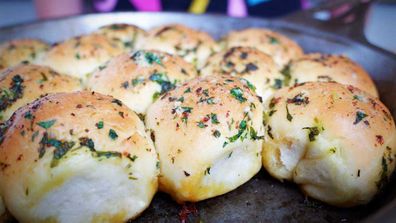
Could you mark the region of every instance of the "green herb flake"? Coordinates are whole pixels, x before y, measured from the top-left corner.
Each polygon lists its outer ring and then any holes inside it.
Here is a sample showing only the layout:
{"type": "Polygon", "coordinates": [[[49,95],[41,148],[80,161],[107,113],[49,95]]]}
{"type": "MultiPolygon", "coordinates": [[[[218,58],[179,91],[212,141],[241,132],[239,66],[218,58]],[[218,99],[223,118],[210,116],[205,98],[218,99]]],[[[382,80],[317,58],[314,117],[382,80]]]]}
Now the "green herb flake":
{"type": "Polygon", "coordinates": [[[211,113],[210,116],[212,125],[213,124],[218,124],[221,122],[218,121],[217,114],[211,113]]]}
{"type": "Polygon", "coordinates": [[[122,154],[118,152],[112,151],[96,151],[95,153],[97,157],[101,157],[110,158],[114,157],[117,158],[121,158],[122,156],[122,154]]]}
{"type": "Polygon", "coordinates": [[[191,93],[191,88],[189,87],[183,92],[186,93],[191,93]]]}
{"type": "Polygon", "coordinates": [[[246,101],[247,100],[244,96],[243,98],[243,91],[238,87],[236,87],[232,89],[231,88],[230,93],[231,95],[240,102],[242,103],[246,101]]]}
{"type": "Polygon", "coordinates": [[[95,145],[92,139],[87,137],[82,137],[78,139],[80,140],[79,141],[81,146],[85,146],[89,148],[91,151],[95,151],[95,145]]]}
{"type": "Polygon", "coordinates": [[[200,121],[198,123],[197,121],[197,126],[200,128],[204,128],[208,126],[204,123],[205,122],[200,121]]]}
{"type": "Polygon", "coordinates": [[[133,162],[139,157],[135,155],[132,156],[132,157],[129,155],[126,157],[131,160],[133,162]]]}
{"type": "Polygon", "coordinates": [[[291,122],[293,118],[294,117],[290,114],[287,104],[286,106],[286,111],[287,115],[286,116],[287,120],[291,122]]]}
{"type": "Polygon", "coordinates": [[[38,121],[37,125],[45,129],[48,129],[54,125],[56,121],[56,119],[51,120],[39,122],[38,121]]]}
{"type": "Polygon", "coordinates": [[[301,129],[305,129],[309,131],[308,137],[310,142],[312,142],[316,140],[316,135],[317,137],[320,133],[321,132],[319,128],[315,126],[316,127],[305,127],[301,129]]]}
{"type": "Polygon", "coordinates": [[[256,87],[250,82],[246,79],[242,78],[241,78],[243,82],[245,82],[249,89],[251,89],[254,93],[256,91],[256,87]]]}
{"type": "Polygon", "coordinates": [[[144,82],[145,79],[141,77],[137,77],[137,78],[132,79],[131,83],[134,87],[144,82]]]}
{"type": "Polygon", "coordinates": [[[156,63],[160,65],[162,65],[161,59],[155,54],[151,52],[147,52],[144,54],[145,60],[146,58],[147,63],[151,64],[156,63]]]}
{"type": "Polygon", "coordinates": [[[215,138],[219,138],[221,135],[221,133],[217,130],[216,129],[213,133],[213,135],[215,138]]]}
{"type": "Polygon", "coordinates": [[[356,125],[357,124],[368,116],[368,115],[361,111],[357,111],[356,113],[356,117],[354,123],[352,124],[356,125]]]}
{"type": "Polygon", "coordinates": [[[34,119],[33,118],[33,116],[30,111],[28,111],[24,114],[24,118],[30,120],[34,119]]]}
{"type": "Polygon", "coordinates": [[[104,126],[104,122],[103,121],[99,121],[99,122],[94,125],[98,128],[96,129],[102,129],[104,126]]]}
{"type": "Polygon", "coordinates": [[[118,135],[115,130],[111,129],[109,131],[109,136],[112,140],[116,140],[118,137],[118,135]]]}
{"type": "Polygon", "coordinates": [[[204,175],[210,175],[210,173],[211,167],[207,167],[205,171],[204,170],[204,175]]]}
{"type": "Polygon", "coordinates": [[[280,43],[278,39],[272,36],[270,36],[269,39],[270,44],[279,44],[280,43]]]}

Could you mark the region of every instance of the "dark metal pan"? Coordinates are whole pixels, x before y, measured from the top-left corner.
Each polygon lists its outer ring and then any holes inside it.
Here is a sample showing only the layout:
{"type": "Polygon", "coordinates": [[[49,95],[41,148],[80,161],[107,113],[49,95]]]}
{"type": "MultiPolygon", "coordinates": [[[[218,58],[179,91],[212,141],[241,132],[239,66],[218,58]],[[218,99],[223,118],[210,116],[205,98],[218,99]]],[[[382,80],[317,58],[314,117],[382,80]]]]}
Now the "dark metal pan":
{"type": "MultiPolygon", "coordinates": [[[[41,39],[51,42],[57,42],[76,35],[90,32],[102,25],[118,22],[131,23],[147,29],[159,25],[171,23],[180,23],[206,31],[218,38],[232,30],[250,27],[264,27],[276,30],[289,36],[297,41],[308,52],[321,52],[347,55],[359,63],[371,74],[377,85],[383,102],[391,109],[394,118],[396,115],[396,56],[390,53],[373,46],[364,39],[360,28],[352,30],[342,27],[333,21],[325,23],[312,20],[312,15],[316,12],[311,10],[303,14],[297,14],[281,20],[267,20],[255,18],[238,19],[215,15],[198,16],[179,13],[118,13],[87,15],[20,25],[0,29],[0,41],[16,38],[32,37],[41,39]]],[[[263,169],[251,180],[230,193],[195,204],[197,210],[188,216],[189,222],[331,222],[357,222],[362,220],[380,222],[396,222],[396,183],[393,179],[386,189],[368,205],[347,209],[335,208],[305,197],[294,184],[282,183],[270,177],[263,169]]],[[[158,192],[149,208],[138,218],[135,222],[178,222],[181,206],[172,201],[169,196],[158,192]]],[[[356,21],[352,27],[357,27],[362,22],[356,21]]]]}

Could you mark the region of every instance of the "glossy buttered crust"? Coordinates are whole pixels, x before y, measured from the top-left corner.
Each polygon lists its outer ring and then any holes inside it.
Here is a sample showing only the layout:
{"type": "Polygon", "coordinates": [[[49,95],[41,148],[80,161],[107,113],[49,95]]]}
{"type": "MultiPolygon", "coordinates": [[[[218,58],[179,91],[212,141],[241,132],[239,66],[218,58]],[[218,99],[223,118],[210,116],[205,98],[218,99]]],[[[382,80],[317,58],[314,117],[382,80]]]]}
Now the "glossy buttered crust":
{"type": "Polygon", "coordinates": [[[113,59],[102,69],[94,73],[87,83],[88,87],[93,90],[104,94],[111,95],[119,99],[136,112],[141,113],[145,113],[149,105],[160,95],[180,84],[197,76],[197,72],[193,66],[177,56],[173,56],[169,54],[153,50],[140,50],[127,54],[125,53],[113,59]]]}
{"type": "Polygon", "coordinates": [[[43,55],[49,49],[49,45],[41,40],[33,39],[17,39],[9,41],[0,44],[0,70],[9,67],[17,65],[25,61],[32,63],[36,63],[43,55]]]}
{"type": "Polygon", "coordinates": [[[245,79],[255,86],[255,90],[258,95],[262,97],[264,101],[273,94],[273,93],[279,86],[276,85],[276,81],[284,83],[285,76],[280,73],[272,58],[268,55],[254,48],[248,47],[233,47],[229,49],[215,54],[209,58],[205,66],[201,69],[200,74],[204,76],[223,74],[239,77],[245,79]]]}
{"type": "Polygon", "coordinates": [[[291,180],[298,184],[306,194],[317,199],[336,206],[347,207],[368,203],[388,179],[395,167],[396,141],[396,134],[395,125],[391,115],[386,107],[377,99],[354,87],[332,82],[310,82],[295,87],[282,89],[274,94],[273,99],[266,104],[264,122],[266,127],[265,142],[263,148],[263,165],[271,175],[281,180],[291,180]]]}
{"type": "Polygon", "coordinates": [[[300,83],[314,81],[328,82],[333,81],[343,84],[347,84],[352,85],[360,89],[365,91],[375,97],[378,97],[378,93],[375,85],[369,74],[358,64],[347,57],[339,55],[332,55],[316,53],[311,54],[307,54],[299,58],[292,61],[289,66],[291,76],[295,83],[300,83]]]}
{"type": "Polygon", "coordinates": [[[14,67],[3,70],[0,74],[0,88],[1,92],[0,103],[0,122],[4,122],[19,108],[33,101],[38,98],[50,93],[71,92],[81,90],[83,89],[79,80],[75,78],[57,73],[49,67],[36,65],[26,65],[22,64],[14,67]]]}
{"type": "Polygon", "coordinates": [[[277,64],[280,69],[285,65],[291,60],[300,56],[303,55],[303,50],[296,42],[281,34],[267,29],[259,28],[249,28],[243,30],[233,31],[228,34],[222,38],[221,43],[222,47],[226,49],[233,47],[240,46],[253,47],[271,56],[277,64]]]}
{"type": "Polygon", "coordinates": [[[116,23],[117,24],[112,24],[100,27],[96,32],[96,33],[101,34],[108,38],[112,41],[116,43],[120,48],[124,49],[124,51],[128,52],[131,50],[135,49],[140,48],[142,42],[146,36],[147,35],[146,31],[134,25],[130,24],[116,23]]]}
{"type": "Polygon", "coordinates": [[[213,38],[209,34],[178,24],[171,24],[169,25],[161,26],[153,29],[148,32],[148,36],[145,40],[142,47],[144,49],[151,49],[163,51],[172,54],[177,55],[181,57],[187,61],[194,64],[197,68],[201,68],[212,53],[217,51],[217,45],[213,38]]]}
{"type": "Polygon", "coordinates": [[[58,72],[73,76],[84,80],[96,69],[101,65],[109,60],[113,57],[122,53],[122,49],[115,43],[111,41],[103,35],[95,34],[88,35],[71,38],[52,47],[47,54],[43,57],[42,64],[49,66],[58,72]]]}
{"type": "Polygon", "coordinates": [[[150,203],[157,189],[157,178],[158,170],[156,166],[157,158],[153,144],[150,137],[146,135],[144,125],[137,115],[119,101],[111,97],[92,92],[67,93],[56,94],[44,97],[25,107],[18,110],[10,120],[0,148],[0,188],[8,210],[21,222],[123,222],[140,214],[150,203]]]}
{"type": "Polygon", "coordinates": [[[221,75],[217,76],[213,75],[205,78],[197,78],[166,94],[149,107],[146,117],[146,126],[152,133],[160,161],[161,174],[159,178],[160,190],[167,192],[178,202],[190,201],[195,202],[223,194],[232,190],[246,182],[260,170],[261,162],[260,154],[262,142],[263,129],[262,122],[262,108],[259,100],[247,85],[243,84],[238,78],[221,75]]]}

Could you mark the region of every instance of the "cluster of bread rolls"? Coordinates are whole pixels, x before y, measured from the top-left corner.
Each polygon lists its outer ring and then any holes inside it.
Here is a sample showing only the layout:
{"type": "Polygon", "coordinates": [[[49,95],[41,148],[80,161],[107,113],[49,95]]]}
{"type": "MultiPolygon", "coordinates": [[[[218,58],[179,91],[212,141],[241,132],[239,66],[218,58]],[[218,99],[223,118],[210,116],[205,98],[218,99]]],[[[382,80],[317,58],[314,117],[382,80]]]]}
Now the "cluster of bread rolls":
{"type": "Polygon", "coordinates": [[[385,184],[395,168],[396,148],[396,128],[391,114],[379,99],[374,82],[361,66],[344,56],[319,54],[305,54],[298,44],[282,34],[262,28],[253,28],[231,32],[217,42],[207,33],[176,24],[157,27],[148,31],[126,24],[112,24],[100,28],[92,33],[69,39],[51,46],[38,40],[13,40],[0,45],[0,196],[0,211],[8,211],[21,222],[123,222],[135,218],[147,208],[158,189],[169,194],[179,203],[200,201],[229,192],[251,179],[263,166],[275,179],[293,181],[309,196],[336,206],[347,207],[368,203],[385,184]]]}

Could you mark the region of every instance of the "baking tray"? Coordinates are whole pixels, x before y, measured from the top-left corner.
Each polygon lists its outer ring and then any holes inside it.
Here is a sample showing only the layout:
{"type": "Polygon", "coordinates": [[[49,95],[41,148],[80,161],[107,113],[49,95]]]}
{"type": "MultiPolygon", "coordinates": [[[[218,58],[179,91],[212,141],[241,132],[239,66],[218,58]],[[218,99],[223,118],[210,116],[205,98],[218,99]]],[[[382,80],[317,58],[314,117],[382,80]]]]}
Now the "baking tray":
{"type": "MultiPolygon", "coordinates": [[[[78,35],[90,32],[103,25],[114,23],[131,23],[147,29],[164,24],[178,23],[209,32],[213,37],[218,38],[230,31],[250,27],[264,27],[278,31],[294,39],[304,48],[305,52],[318,52],[338,54],[345,54],[362,65],[371,75],[378,87],[381,99],[390,109],[394,117],[396,117],[396,56],[390,53],[375,47],[366,42],[355,29],[354,33],[360,38],[350,39],[347,32],[336,33],[330,24],[323,27],[332,28],[331,32],[324,31],[320,23],[303,19],[308,14],[291,16],[280,20],[268,20],[256,18],[237,19],[218,15],[205,15],[199,16],[180,13],[143,13],[123,12],[118,13],[84,15],[54,20],[37,22],[8,27],[0,28],[0,41],[18,38],[38,38],[54,43],[78,35]]],[[[363,220],[370,222],[396,222],[396,183],[393,179],[379,196],[367,205],[346,209],[332,207],[304,196],[293,183],[282,183],[269,176],[265,170],[261,170],[253,179],[236,189],[224,195],[193,204],[187,204],[189,213],[187,217],[187,222],[351,222],[359,222],[363,220]]],[[[133,222],[179,222],[183,207],[174,202],[168,195],[158,192],[148,209],[133,222]]]]}

